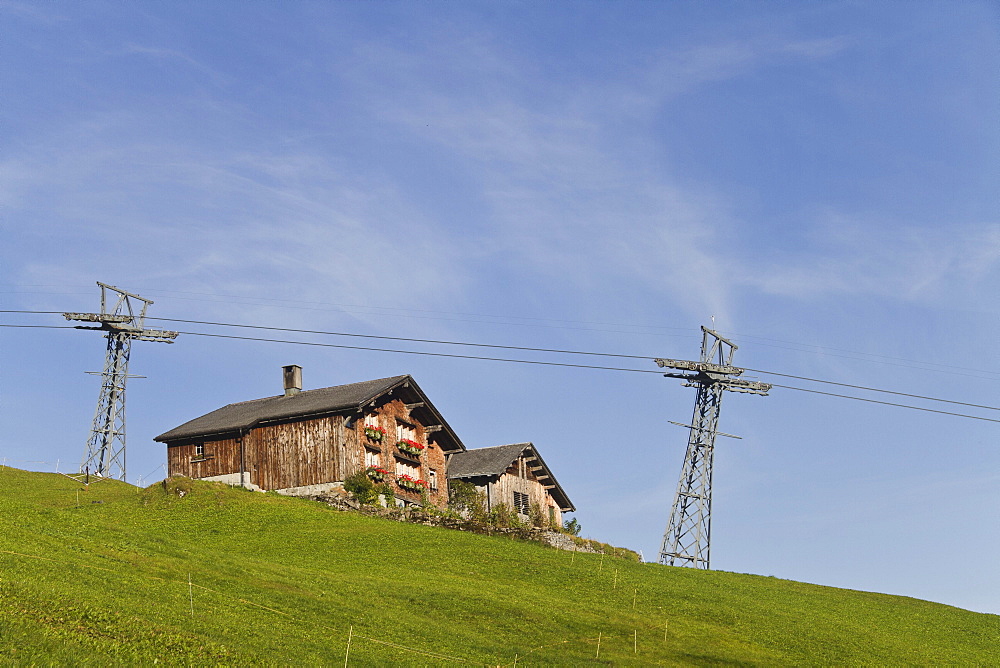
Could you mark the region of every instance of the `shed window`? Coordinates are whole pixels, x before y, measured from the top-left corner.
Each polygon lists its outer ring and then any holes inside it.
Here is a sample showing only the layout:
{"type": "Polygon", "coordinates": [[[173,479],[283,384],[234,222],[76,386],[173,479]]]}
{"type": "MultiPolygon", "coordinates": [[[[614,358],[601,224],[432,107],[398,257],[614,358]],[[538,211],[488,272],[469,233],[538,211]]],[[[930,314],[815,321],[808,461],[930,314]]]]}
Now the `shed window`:
{"type": "Polygon", "coordinates": [[[515,491],[513,493],[513,505],[515,510],[520,514],[528,515],[530,507],[529,496],[528,494],[515,491]]]}
{"type": "Polygon", "coordinates": [[[197,457],[202,457],[205,453],[205,448],[204,443],[195,444],[194,451],[194,455],[197,457]]]}
{"type": "Polygon", "coordinates": [[[431,469],[428,474],[429,478],[428,479],[429,484],[432,491],[436,491],[438,488],[437,478],[437,474],[436,470],[431,469]]]}

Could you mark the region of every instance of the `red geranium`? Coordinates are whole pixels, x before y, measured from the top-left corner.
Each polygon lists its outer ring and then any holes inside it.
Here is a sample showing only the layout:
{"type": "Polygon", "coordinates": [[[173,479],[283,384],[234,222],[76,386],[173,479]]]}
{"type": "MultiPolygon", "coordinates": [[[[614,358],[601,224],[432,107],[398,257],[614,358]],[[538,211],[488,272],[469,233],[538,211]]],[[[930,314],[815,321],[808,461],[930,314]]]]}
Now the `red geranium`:
{"type": "Polygon", "coordinates": [[[425,448],[425,446],[417,442],[410,439],[401,439],[397,445],[404,444],[414,449],[421,450],[425,448]]]}

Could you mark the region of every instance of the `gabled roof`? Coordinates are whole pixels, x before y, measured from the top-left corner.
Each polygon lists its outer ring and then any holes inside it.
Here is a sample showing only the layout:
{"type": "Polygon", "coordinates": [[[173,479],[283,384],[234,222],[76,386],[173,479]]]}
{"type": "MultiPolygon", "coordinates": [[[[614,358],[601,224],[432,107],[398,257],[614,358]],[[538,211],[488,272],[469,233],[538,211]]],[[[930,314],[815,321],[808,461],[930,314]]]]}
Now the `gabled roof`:
{"type": "Polygon", "coordinates": [[[409,375],[398,376],[300,392],[290,396],[277,396],[230,404],[185,423],[158,436],[153,440],[164,443],[240,435],[261,424],[306,419],[332,414],[360,410],[387,393],[401,389],[400,396],[421,404],[414,412],[427,411],[425,424],[439,424],[447,442],[442,444],[445,451],[465,451],[464,445],[409,375]]]}
{"type": "Polygon", "coordinates": [[[530,444],[526,443],[471,449],[451,457],[448,463],[448,478],[461,478],[500,475],[513,463],[530,444]]]}
{"type": "Polygon", "coordinates": [[[534,445],[530,442],[473,449],[457,453],[448,458],[448,479],[459,479],[499,476],[504,473],[513,462],[524,453],[528,456],[528,462],[535,471],[540,483],[547,488],[553,498],[564,512],[572,512],[576,509],[538,453],[534,445]]]}

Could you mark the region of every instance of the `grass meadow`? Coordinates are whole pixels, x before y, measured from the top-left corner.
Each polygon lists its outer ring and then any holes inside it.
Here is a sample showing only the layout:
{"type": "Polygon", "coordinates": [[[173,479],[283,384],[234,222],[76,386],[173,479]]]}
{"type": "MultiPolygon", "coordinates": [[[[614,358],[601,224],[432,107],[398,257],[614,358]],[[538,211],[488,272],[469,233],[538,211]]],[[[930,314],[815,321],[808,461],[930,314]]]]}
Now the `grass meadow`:
{"type": "Polygon", "coordinates": [[[824,587],[760,576],[639,564],[610,556],[565,552],[536,544],[336,511],[316,502],[180,479],[142,489],[108,479],[85,486],[63,475],[29,472],[0,467],[0,663],[19,665],[185,665],[428,666],[465,664],[479,666],[609,665],[626,666],[779,665],[1000,665],[1000,618],[914,599],[824,587]]]}

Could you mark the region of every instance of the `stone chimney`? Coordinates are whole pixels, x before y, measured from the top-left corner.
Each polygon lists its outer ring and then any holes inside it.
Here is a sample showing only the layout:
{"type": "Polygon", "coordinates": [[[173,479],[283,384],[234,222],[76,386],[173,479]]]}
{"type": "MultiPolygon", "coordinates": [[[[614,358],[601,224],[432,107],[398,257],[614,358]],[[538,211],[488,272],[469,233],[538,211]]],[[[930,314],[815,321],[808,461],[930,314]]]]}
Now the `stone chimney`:
{"type": "Polygon", "coordinates": [[[284,397],[292,396],[302,391],[302,368],[297,365],[289,365],[283,367],[284,393],[284,397]]]}

